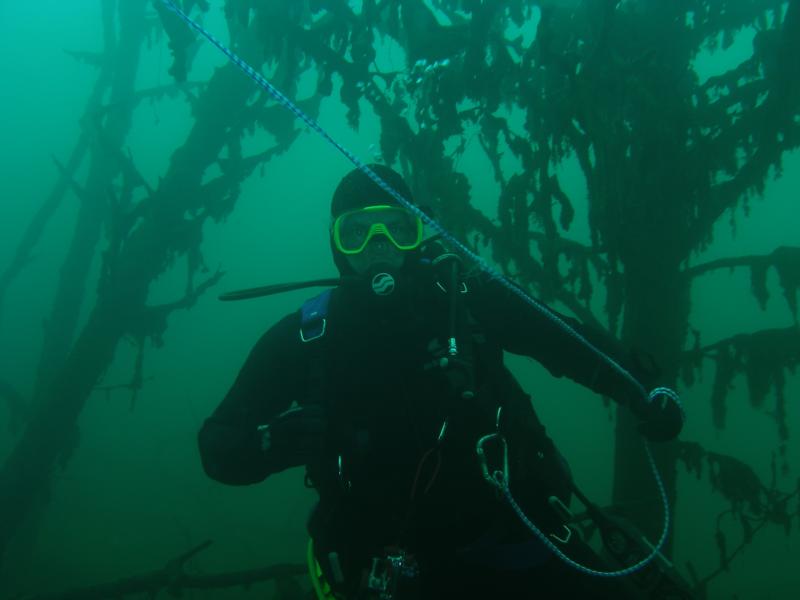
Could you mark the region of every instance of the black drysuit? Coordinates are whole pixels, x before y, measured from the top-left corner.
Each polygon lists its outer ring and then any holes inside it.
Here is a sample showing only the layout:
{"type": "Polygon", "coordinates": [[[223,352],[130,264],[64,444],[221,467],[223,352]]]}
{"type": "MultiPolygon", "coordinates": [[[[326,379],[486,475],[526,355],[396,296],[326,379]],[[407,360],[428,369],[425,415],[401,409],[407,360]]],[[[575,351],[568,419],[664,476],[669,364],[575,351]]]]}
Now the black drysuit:
{"type": "MultiPolygon", "coordinates": [[[[325,452],[306,466],[309,477],[321,499],[308,524],[321,564],[334,552],[346,579],[343,589],[353,598],[373,557],[381,555],[386,547],[402,547],[419,561],[421,598],[472,597],[621,597],[615,583],[581,575],[545,551],[483,477],[475,451],[477,439],[496,430],[499,406],[501,429],[509,443],[510,488],[531,518],[546,534],[564,535],[563,523],[546,501],[553,494],[569,502],[568,470],[536,417],[529,399],[503,363],[503,351],[534,357],[556,377],[566,376],[594,391],[635,407],[641,392],[586,347],[494,280],[469,279],[459,322],[459,348],[473,366],[475,397],[465,398],[460,374],[440,365],[447,342],[450,307],[432,269],[419,267],[396,300],[385,303],[355,286],[336,288],[332,293],[323,337],[307,342],[301,341],[301,311],[288,315],[271,327],[255,345],[229,393],[203,426],[199,438],[202,461],[208,476],[227,484],[253,484],[286,467],[281,457],[263,453],[258,428],[294,405],[322,404],[330,422],[325,452]]],[[[636,375],[633,361],[608,336],[587,329],[572,319],[560,317],[636,375]]],[[[562,549],[582,562],[593,560],[580,545],[569,543],[562,549]]],[[[487,443],[491,471],[502,465],[496,440],[487,443]]]]}

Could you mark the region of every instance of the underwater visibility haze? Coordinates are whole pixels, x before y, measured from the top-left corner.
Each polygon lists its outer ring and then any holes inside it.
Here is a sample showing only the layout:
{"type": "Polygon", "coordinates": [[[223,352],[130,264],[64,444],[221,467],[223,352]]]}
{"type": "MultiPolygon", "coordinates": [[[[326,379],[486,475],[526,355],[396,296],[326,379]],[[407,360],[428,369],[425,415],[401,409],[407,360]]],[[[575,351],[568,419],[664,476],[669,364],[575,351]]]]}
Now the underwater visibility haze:
{"type": "MultiPolygon", "coordinates": [[[[650,445],[660,476],[655,479],[636,420],[623,408],[524,357],[506,354],[506,362],[569,465],[577,485],[595,505],[636,525],[654,546],[663,530],[662,489],[672,517],[658,562],[697,598],[795,598],[800,590],[800,452],[798,447],[800,332],[798,327],[800,132],[800,0],[721,1],[472,0],[182,0],[113,0],[64,2],[0,4],[5,145],[0,155],[0,459],[0,598],[103,598],[177,594],[190,598],[309,598],[307,519],[318,497],[295,467],[255,485],[226,486],[206,476],[198,451],[197,433],[227,393],[260,336],[322,289],[300,285],[235,303],[219,301],[226,292],[289,282],[338,281],[331,217],[331,196],[353,163],[387,165],[405,177],[429,237],[434,235],[509,286],[637,349],[644,368],[657,369],[659,384],[678,391],[686,419],[678,440],[650,445]],[[176,7],[249,65],[249,75],[175,13],[176,7]]],[[[603,553],[598,533],[589,525],[582,532],[603,553]]]]}

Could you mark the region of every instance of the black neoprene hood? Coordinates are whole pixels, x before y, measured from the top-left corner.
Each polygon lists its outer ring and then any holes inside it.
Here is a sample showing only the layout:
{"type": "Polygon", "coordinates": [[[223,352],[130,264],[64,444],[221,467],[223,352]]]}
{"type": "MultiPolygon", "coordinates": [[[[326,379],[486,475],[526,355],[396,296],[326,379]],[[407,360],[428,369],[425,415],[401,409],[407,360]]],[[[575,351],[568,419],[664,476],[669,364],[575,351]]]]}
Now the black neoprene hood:
{"type": "MultiPolygon", "coordinates": [[[[338,185],[333,195],[331,205],[331,215],[332,220],[347,211],[378,204],[398,205],[397,201],[387,192],[374,183],[361,169],[354,169],[345,175],[338,185]]],[[[377,164],[368,164],[369,168],[404,198],[410,202],[414,202],[410,189],[400,174],[385,165],[377,164]]],[[[334,262],[341,275],[354,275],[353,271],[344,255],[336,250],[331,232],[330,244],[334,262]]]]}
{"type": "MultiPolygon", "coordinates": [[[[331,204],[331,215],[334,219],[344,212],[372,205],[383,204],[398,205],[397,201],[388,193],[377,185],[360,169],[354,169],[344,176],[338,185],[334,193],[331,204]]],[[[401,175],[389,167],[379,164],[368,164],[368,168],[372,171],[409,202],[414,202],[411,192],[401,175]]]]}

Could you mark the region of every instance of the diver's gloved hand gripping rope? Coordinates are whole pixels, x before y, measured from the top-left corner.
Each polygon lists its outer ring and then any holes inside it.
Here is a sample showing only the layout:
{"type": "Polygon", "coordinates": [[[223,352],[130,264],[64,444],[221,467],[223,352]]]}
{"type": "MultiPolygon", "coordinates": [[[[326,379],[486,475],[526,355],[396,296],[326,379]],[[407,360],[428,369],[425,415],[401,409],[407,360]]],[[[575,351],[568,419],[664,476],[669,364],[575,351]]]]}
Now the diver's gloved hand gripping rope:
{"type": "MultiPolygon", "coordinates": [[[[458,240],[441,225],[418,207],[411,203],[385,182],[362,161],[339,143],[315,121],[307,115],[260,74],[186,14],[171,0],[161,1],[192,29],[200,34],[227,56],[229,60],[245,72],[254,82],[271,95],[274,99],[326,140],[375,183],[409,211],[418,217],[462,255],[467,258],[490,277],[518,296],[534,309],[539,311],[568,334],[589,348],[640,391],[642,414],[651,416],[655,414],[678,415],[679,419],[676,435],[684,418],[677,393],[668,388],[660,387],[648,392],[634,376],[610,357],[592,344],[545,306],[532,298],[524,291],[493,268],[482,258],[458,240]]],[[[487,480],[499,490],[529,529],[548,547],[566,563],[587,574],[601,576],[619,576],[629,574],[645,566],[657,556],[666,539],[669,526],[669,508],[666,492],[648,445],[645,441],[645,449],[661,495],[664,508],[664,527],[660,538],[650,555],[633,566],[618,571],[599,571],[591,569],[577,563],[562,553],[527,517],[514,499],[509,488],[507,467],[490,472],[486,467],[487,480]]],[[[654,439],[664,437],[655,425],[648,426],[646,421],[641,430],[654,439]]],[[[478,442],[477,453],[483,457],[482,447],[488,438],[484,437],[478,442]]],[[[502,437],[497,431],[489,436],[502,437]]],[[[632,407],[635,413],[639,413],[636,407],[632,407]]]]}

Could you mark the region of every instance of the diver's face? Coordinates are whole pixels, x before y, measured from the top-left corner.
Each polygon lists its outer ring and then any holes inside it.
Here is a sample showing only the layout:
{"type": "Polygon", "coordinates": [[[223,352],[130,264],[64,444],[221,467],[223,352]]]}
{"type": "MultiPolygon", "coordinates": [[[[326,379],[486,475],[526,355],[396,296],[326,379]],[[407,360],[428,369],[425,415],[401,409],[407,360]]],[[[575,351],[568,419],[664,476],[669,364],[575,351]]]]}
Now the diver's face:
{"type": "Polygon", "coordinates": [[[402,267],[405,260],[406,251],[399,249],[393,244],[383,235],[375,235],[367,244],[362,251],[356,254],[346,255],[348,263],[354,271],[360,275],[365,274],[378,265],[391,269],[398,269],[402,267]]]}

